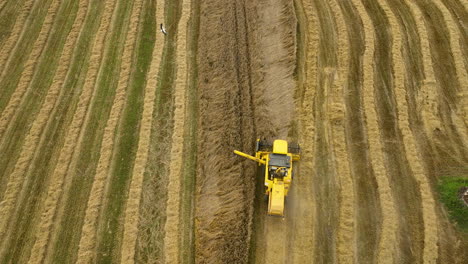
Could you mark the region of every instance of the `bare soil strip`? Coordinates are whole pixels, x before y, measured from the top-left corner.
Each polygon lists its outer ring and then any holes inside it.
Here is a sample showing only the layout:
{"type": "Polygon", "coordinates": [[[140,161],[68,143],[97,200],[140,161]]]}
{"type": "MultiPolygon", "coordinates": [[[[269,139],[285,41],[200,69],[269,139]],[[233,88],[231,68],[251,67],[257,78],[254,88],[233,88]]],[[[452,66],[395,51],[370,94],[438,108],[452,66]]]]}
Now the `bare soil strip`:
{"type": "Polygon", "coordinates": [[[334,154],[336,171],[339,181],[339,222],[337,234],[337,259],[339,263],[353,263],[355,259],[356,237],[355,229],[356,213],[355,205],[356,206],[354,181],[351,172],[349,155],[347,151],[346,134],[346,118],[350,114],[346,114],[345,93],[345,88],[348,80],[350,64],[349,43],[348,34],[344,19],[337,1],[331,1],[329,5],[335,19],[337,34],[337,55],[338,61],[337,70],[334,74],[336,79],[331,91],[329,101],[329,120],[331,128],[332,146],[332,150],[334,154]]]}
{"type": "Polygon", "coordinates": [[[87,205],[84,222],[81,233],[77,263],[89,263],[95,261],[95,249],[97,242],[97,226],[98,218],[102,205],[105,192],[105,186],[109,178],[110,167],[112,159],[112,154],[114,149],[116,128],[126,100],[127,92],[134,50],[136,42],[137,33],[139,19],[142,6],[142,0],[134,1],[130,23],[125,42],[122,57],[122,62],[120,70],[120,74],[116,91],[109,118],[107,122],[102,141],[99,160],[87,205]]]}
{"type": "Polygon", "coordinates": [[[363,99],[362,85],[363,81],[363,55],[365,48],[365,39],[362,21],[356,9],[351,2],[345,1],[340,1],[339,4],[348,28],[348,35],[350,59],[347,81],[345,86],[346,120],[346,138],[349,158],[353,161],[350,166],[354,181],[355,195],[356,202],[355,207],[356,223],[355,221],[356,248],[355,256],[358,263],[376,263],[378,240],[380,231],[381,217],[381,212],[378,188],[375,175],[371,164],[369,148],[369,144],[366,133],[363,99]]]}
{"type": "MultiPolygon", "coordinates": [[[[77,15],[73,25],[65,23],[65,28],[70,29],[70,31],[64,45],[64,49],[60,57],[58,68],[53,77],[51,85],[48,91],[41,108],[25,140],[19,160],[24,162],[16,166],[12,174],[18,173],[25,174],[26,184],[23,185],[23,189],[17,203],[18,205],[15,214],[19,220],[13,220],[14,225],[8,229],[15,232],[9,234],[11,241],[6,238],[3,240],[8,242],[10,252],[12,248],[19,247],[15,252],[20,252],[24,258],[31,246],[19,237],[30,236],[33,232],[30,224],[36,224],[33,220],[37,206],[33,206],[29,201],[29,196],[35,196],[37,195],[24,190],[31,190],[31,182],[37,182],[38,175],[36,170],[31,167],[32,159],[36,160],[40,150],[39,146],[42,135],[42,132],[49,119],[50,115],[56,104],[57,99],[62,96],[61,88],[64,80],[69,68],[74,44],[77,38],[85,16],[87,7],[87,1],[82,1],[82,3],[71,6],[72,13],[59,14],[59,17],[64,17],[71,22],[77,15]],[[30,176],[32,172],[36,172],[34,176],[30,176]],[[73,11],[79,9],[81,9],[75,13],[73,11]],[[71,29],[67,27],[71,25],[71,29]],[[27,218],[24,214],[28,214],[27,218]],[[25,223],[23,219],[27,219],[25,223]]],[[[18,257],[18,255],[9,255],[13,258],[18,257]]],[[[46,78],[45,74],[40,76],[46,78]]],[[[24,259],[19,262],[27,261],[24,259]]],[[[66,32],[63,36],[67,36],[66,32]]],[[[39,99],[36,95],[35,99],[39,99]]]]}
{"type": "MultiPolygon", "coordinates": [[[[28,28],[30,27],[26,25],[28,17],[32,14],[37,15],[37,9],[39,5],[37,1],[31,0],[27,0],[21,8],[16,18],[15,23],[8,38],[1,42],[0,43],[0,74],[0,80],[3,75],[4,71],[8,68],[8,60],[12,58],[15,54],[18,47],[18,42],[25,37],[23,37],[28,28]],[[14,50],[12,49],[17,48],[14,50]]],[[[4,107],[2,103],[0,103],[0,112],[3,111],[4,107]]],[[[30,23],[34,23],[30,19],[30,23]]],[[[0,101],[1,102],[5,101],[0,101]]]]}
{"type": "MultiPolygon", "coordinates": [[[[13,165],[18,157],[20,150],[16,140],[20,137],[24,138],[24,134],[16,132],[16,129],[25,129],[24,125],[18,128],[18,122],[13,125],[9,125],[15,114],[19,106],[24,99],[23,95],[29,87],[35,73],[35,69],[41,58],[41,55],[53,24],[56,13],[60,5],[60,1],[54,1],[47,11],[47,14],[41,29],[33,46],[32,51],[24,67],[8,76],[8,85],[0,81],[0,87],[2,87],[2,92],[0,96],[7,96],[9,90],[14,91],[9,101],[4,104],[0,101],[0,109],[4,109],[0,116],[0,153],[10,153],[0,160],[0,169],[3,173],[1,178],[0,191],[0,198],[7,199],[3,196],[7,183],[8,176],[12,172],[13,165]],[[18,83],[9,81],[15,79],[18,83]]],[[[17,50],[14,52],[21,52],[17,50]]],[[[8,67],[10,70],[12,67],[8,67]]],[[[2,229],[0,224],[0,230],[2,229]]]]}
{"type": "Polygon", "coordinates": [[[395,17],[391,11],[389,6],[383,1],[379,1],[389,21],[393,37],[392,48],[392,59],[394,63],[393,69],[394,71],[394,85],[398,116],[398,121],[402,134],[406,157],[408,159],[410,168],[419,185],[419,190],[421,194],[424,231],[423,263],[435,263],[437,258],[438,250],[438,229],[437,217],[435,211],[435,202],[428,179],[422,163],[413,133],[410,129],[409,117],[406,96],[407,95],[404,80],[406,76],[405,72],[409,72],[410,65],[405,64],[403,58],[401,51],[402,45],[402,37],[395,17]]]}
{"type": "MultiPolygon", "coordinates": [[[[96,34],[90,56],[82,90],[69,129],[66,133],[64,145],[59,156],[57,165],[52,175],[52,181],[48,191],[47,198],[51,205],[51,213],[45,211],[42,216],[41,221],[48,229],[44,230],[47,239],[43,240],[39,247],[43,250],[47,250],[44,262],[52,262],[52,258],[58,254],[63,261],[68,255],[68,246],[71,241],[67,240],[67,242],[60,238],[63,225],[55,225],[51,226],[52,222],[61,223],[63,220],[66,203],[71,191],[75,190],[76,198],[79,198],[78,192],[82,185],[77,185],[70,189],[73,182],[73,170],[76,166],[77,158],[81,152],[75,148],[81,145],[83,138],[84,128],[83,128],[86,117],[89,112],[89,104],[95,92],[96,85],[95,84],[100,75],[101,63],[105,46],[105,41],[109,34],[112,16],[117,10],[115,7],[115,1],[107,1],[104,4],[99,27],[96,34]],[[60,251],[59,245],[66,248],[65,252],[60,251]],[[47,249],[42,248],[47,246],[47,249]]],[[[72,214],[72,219],[77,220],[78,215],[73,215],[76,211],[71,210],[66,214],[72,214]]],[[[79,232],[74,232],[70,229],[68,234],[74,234],[80,236],[79,232]]]]}
{"type": "MultiPolygon", "coordinates": [[[[146,84],[143,111],[139,136],[138,149],[136,155],[135,163],[132,174],[132,178],[125,212],[124,231],[122,246],[122,250],[121,261],[127,263],[134,263],[139,220],[138,212],[140,207],[143,184],[144,170],[148,159],[153,110],[154,110],[156,88],[158,79],[157,80],[163,50],[164,38],[162,34],[156,35],[156,42],[153,49],[151,65],[148,74],[148,78],[146,84]]],[[[164,1],[156,1],[156,26],[164,21],[164,1]]]]}
{"type": "Polygon", "coordinates": [[[355,0],[353,2],[362,20],[364,29],[365,39],[365,47],[363,65],[364,73],[362,85],[362,92],[366,122],[367,134],[369,143],[370,159],[377,182],[379,192],[378,193],[382,210],[382,218],[380,240],[378,246],[377,263],[393,263],[395,253],[397,249],[397,231],[399,225],[396,212],[395,198],[393,197],[385,165],[385,159],[383,153],[383,146],[381,142],[381,138],[373,90],[374,88],[374,76],[372,67],[375,48],[375,44],[373,32],[373,25],[362,3],[355,0]]]}
{"type": "Polygon", "coordinates": [[[170,158],[168,185],[168,194],[166,210],[166,216],[164,244],[164,249],[165,255],[163,260],[167,263],[180,263],[180,254],[181,250],[180,245],[180,220],[181,177],[183,157],[184,123],[187,121],[185,117],[186,105],[186,91],[188,82],[187,77],[188,70],[187,67],[187,25],[190,13],[191,5],[191,1],[187,0],[182,0],[182,9],[179,23],[177,41],[177,55],[176,59],[177,67],[177,72],[174,91],[174,119],[170,158]]]}
{"type": "MultiPolygon", "coordinates": [[[[11,144],[9,147],[9,143],[19,143],[15,140],[19,135],[12,137],[10,136],[21,133],[15,133],[15,126],[6,126],[9,120],[20,101],[20,98],[16,98],[18,103],[10,104],[11,113],[7,119],[3,114],[0,123],[0,135],[1,139],[0,144],[0,152],[10,154],[4,156],[0,165],[0,171],[3,171],[4,177],[8,179],[4,193],[0,193],[2,200],[0,204],[0,234],[3,238],[7,231],[8,221],[14,208],[14,203],[23,183],[25,171],[18,171],[9,175],[13,168],[7,169],[11,161],[8,157],[19,155],[20,149],[16,144],[11,144]],[[1,136],[8,127],[8,132],[6,137],[1,136]],[[10,149],[19,149],[14,152],[10,149]],[[12,153],[18,153],[16,155],[12,153]]],[[[55,16],[60,6],[60,1],[55,1],[48,10],[44,25],[34,46],[32,54],[28,62],[29,67],[26,67],[22,75],[22,77],[17,89],[25,91],[29,86],[31,80],[34,73],[34,69],[46,42],[49,33],[54,21],[55,16]]],[[[23,164],[28,162],[28,160],[18,160],[15,167],[22,166],[23,164]]]]}
{"type": "Polygon", "coordinates": [[[301,159],[297,168],[296,174],[288,201],[295,201],[297,198],[297,202],[287,204],[287,210],[293,209],[294,215],[286,216],[295,219],[294,223],[288,226],[290,239],[294,242],[288,249],[287,257],[294,263],[304,263],[309,262],[313,259],[314,223],[316,207],[315,197],[312,190],[315,171],[313,157],[315,146],[315,119],[313,111],[313,99],[315,96],[317,85],[316,79],[317,73],[317,57],[319,41],[318,37],[319,27],[317,15],[311,1],[296,1],[295,4],[299,26],[298,43],[297,41],[299,55],[298,60],[298,87],[300,98],[308,99],[302,101],[296,102],[297,107],[299,134],[298,140],[302,148],[301,159]]]}

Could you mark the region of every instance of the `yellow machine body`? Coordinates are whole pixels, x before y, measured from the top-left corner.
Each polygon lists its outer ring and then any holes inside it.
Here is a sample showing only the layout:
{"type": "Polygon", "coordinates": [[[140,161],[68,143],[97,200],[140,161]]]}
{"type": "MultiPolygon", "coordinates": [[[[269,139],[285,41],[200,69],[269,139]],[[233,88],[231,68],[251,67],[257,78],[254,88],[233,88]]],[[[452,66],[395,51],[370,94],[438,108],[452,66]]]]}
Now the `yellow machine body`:
{"type": "MultiPolygon", "coordinates": [[[[288,194],[292,180],[293,166],[293,161],[296,161],[300,159],[300,155],[289,153],[288,150],[288,142],[284,140],[274,140],[272,151],[258,151],[255,153],[255,157],[236,150],[233,150],[235,154],[242,156],[257,162],[265,167],[264,176],[265,194],[268,195],[268,215],[284,216],[284,208],[285,198],[288,194]]],[[[257,147],[258,145],[259,139],[257,139],[257,147]]]]}

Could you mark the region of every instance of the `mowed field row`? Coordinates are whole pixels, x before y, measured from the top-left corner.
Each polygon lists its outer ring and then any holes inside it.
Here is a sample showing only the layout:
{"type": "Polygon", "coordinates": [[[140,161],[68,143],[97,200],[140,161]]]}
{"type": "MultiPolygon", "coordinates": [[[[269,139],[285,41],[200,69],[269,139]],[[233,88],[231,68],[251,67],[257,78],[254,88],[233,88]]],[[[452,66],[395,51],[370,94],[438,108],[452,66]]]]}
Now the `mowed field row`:
{"type": "Polygon", "coordinates": [[[262,0],[251,2],[243,0],[164,1],[152,0],[43,0],[0,1],[0,238],[0,263],[410,263],[461,263],[468,257],[467,242],[450,222],[434,191],[439,177],[468,174],[468,6],[465,0],[262,0]],[[234,148],[251,154],[256,137],[283,138],[300,143],[302,151],[283,219],[266,216],[262,176],[254,163],[231,154],[234,148]],[[167,36],[159,31],[160,23],[168,30],[167,36]]]}
{"type": "MultiPolygon", "coordinates": [[[[0,232],[3,238],[0,245],[0,262],[23,263],[77,262],[82,263],[145,259],[160,263],[165,257],[162,250],[151,252],[137,249],[153,247],[154,238],[165,233],[157,229],[157,234],[145,232],[146,209],[154,206],[142,198],[143,185],[155,180],[159,187],[165,189],[164,181],[157,180],[170,176],[150,171],[161,164],[147,156],[167,157],[166,152],[172,148],[169,141],[164,150],[154,146],[172,136],[172,120],[166,117],[174,115],[179,119],[173,138],[180,150],[174,150],[173,157],[181,154],[184,143],[185,109],[180,107],[186,104],[188,76],[187,50],[189,17],[191,13],[190,2],[164,4],[164,1],[145,0],[137,1],[102,1],[92,0],[70,1],[2,1],[0,12],[2,27],[0,38],[1,52],[1,106],[0,147],[3,154],[1,159],[0,190],[0,232]],[[164,23],[170,34],[166,37],[159,30],[159,23],[164,23]],[[148,240],[136,239],[140,231],[152,237],[148,240]],[[184,25],[180,29],[185,34],[177,34],[179,18],[184,25]],[[176,94],[172,93],[176,71],[177,79],[176,94]],[[172,107],[172,96],[176,96],[176,111],[172,107]],[[165,120],[163,125],[153,120],[165,120]]],[[[168,227],[171,233],[168,244],[180,236],[177,229],[168,227]]],[[[178,176],[177,169],[183,163],[174,159],[174,178],[178,176]]],[[[180,200],[176,199],[170,214],[176,214],[180,200]]],[[[171,257],[178,256],[179,245],[171,257]]],[[[164,209],[166,200],[159,200],[164,209]]],[[[157,189],[149,191],[159,196],[157,189]]]]}

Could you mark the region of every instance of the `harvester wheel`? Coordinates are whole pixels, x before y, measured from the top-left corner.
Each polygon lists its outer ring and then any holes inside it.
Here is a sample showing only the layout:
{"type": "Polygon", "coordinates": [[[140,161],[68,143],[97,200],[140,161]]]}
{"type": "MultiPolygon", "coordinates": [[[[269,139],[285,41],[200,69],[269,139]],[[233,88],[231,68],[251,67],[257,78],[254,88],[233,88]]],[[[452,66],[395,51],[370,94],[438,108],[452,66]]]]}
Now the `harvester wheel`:
{"type": "Polygon", "coordinates": [[[294,154],[300,154],[300,147],[298,143],[294,142],[293,143],[289,143],[288,146],[288,152],[294,154]]]}
{"type": "Polygon", "coordinates": [[[256,151],[272,151],[273,144],[270,142],[266,140],[260,140],[258,143],[258,150],[256,151]]]}

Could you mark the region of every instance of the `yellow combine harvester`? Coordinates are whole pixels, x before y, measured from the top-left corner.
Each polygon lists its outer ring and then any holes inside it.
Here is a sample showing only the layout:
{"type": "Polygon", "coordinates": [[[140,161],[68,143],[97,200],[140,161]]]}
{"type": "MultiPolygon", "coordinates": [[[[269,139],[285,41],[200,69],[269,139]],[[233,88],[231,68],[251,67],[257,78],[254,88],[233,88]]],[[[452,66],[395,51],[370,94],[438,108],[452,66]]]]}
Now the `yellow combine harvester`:
{"type": "Polygon", "coordinates": [[[287,195],[292,181],[293,169],[292,162],[300,159],[299,152],[299,146],[296,144],[288,147],[288,142],[284,140],[274,140],[273,144],[257,139],[255,157],[236,150],[234,150],[234,153],[243,157],[250,159],[259,163],[259,166],[264,165],[265,170],[264,177],[265,177],[264,182],[266,188],[266,192],[265,194],[269,196],[268,211],[269,215],[284,216],[284,202],[287,195]]]}

